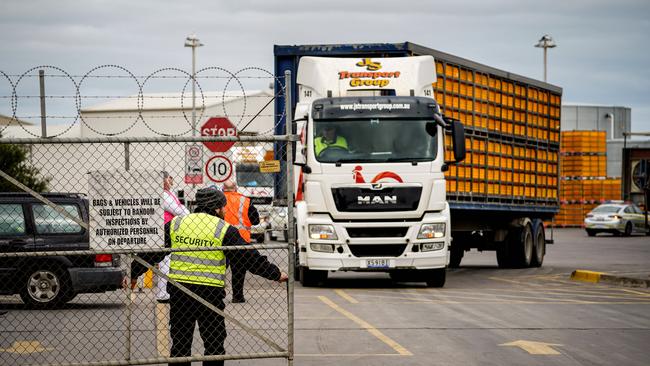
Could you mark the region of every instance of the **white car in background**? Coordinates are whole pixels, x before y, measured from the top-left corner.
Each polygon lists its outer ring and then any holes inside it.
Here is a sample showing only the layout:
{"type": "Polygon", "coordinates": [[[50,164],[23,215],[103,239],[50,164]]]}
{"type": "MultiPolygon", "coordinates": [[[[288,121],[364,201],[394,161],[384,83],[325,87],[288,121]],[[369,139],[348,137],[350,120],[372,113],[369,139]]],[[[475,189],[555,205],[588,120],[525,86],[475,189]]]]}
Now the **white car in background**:
{"type": "Polygon", "coordinates": [[[644,233],[650,236],[650,232],[645,225],[646,219],[644,213],[639,207],[632,203],[625,203],[622,201],[613,201],[600,205],[587,214],[584,222],[585,230],[589,236],[594,236],[601,232],[608,232],[617,235],[629,236],[633,233],[644,233]]]}

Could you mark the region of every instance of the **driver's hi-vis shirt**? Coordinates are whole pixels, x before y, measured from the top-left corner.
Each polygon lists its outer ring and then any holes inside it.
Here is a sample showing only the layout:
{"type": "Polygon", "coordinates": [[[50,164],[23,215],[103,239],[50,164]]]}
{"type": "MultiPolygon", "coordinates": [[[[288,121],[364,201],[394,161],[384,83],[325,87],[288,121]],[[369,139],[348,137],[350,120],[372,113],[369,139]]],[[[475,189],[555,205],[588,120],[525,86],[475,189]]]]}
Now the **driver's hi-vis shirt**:
{"type": "Polygon", "coordinates": [[[322,151],[330,147],[337,147],[342,148],[348,150],[348,146],[347,141],[344,137],[338,135],[333,143],[329,143],[323,140],[323,137],[318,137],[314,139],[315,148],[315,152],[316,156],[320,155],[322,151]]]}

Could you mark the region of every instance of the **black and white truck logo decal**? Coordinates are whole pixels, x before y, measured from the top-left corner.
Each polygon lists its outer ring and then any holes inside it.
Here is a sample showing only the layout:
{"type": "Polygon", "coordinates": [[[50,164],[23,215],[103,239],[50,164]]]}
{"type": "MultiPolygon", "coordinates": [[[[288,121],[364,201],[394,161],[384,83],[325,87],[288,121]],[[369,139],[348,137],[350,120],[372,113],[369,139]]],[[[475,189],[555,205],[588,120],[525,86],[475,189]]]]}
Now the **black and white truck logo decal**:
{"type": "Polygon", "coordinates": [[[357,201],[358,205],[382,205],[397,204],[397,196],[393,195],[391,196],[358,196],[357,201]]]}

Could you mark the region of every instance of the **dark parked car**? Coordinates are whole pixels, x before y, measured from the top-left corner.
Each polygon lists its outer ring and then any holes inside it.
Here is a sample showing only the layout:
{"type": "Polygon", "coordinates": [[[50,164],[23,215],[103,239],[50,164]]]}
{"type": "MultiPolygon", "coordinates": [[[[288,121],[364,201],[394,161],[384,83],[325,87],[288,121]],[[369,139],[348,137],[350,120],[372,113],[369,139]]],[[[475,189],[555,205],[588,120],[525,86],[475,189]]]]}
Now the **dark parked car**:
{"type": "MultiPolygon", "coordinates": [[[[75,250],[89,250],[89,233],[82,226],[26,193],[0,193],[0,294],[20,294],[21,299],[30,307],[55,307],[71,300],[79,293],[91,293],[113,291],[121,288],[124,274],[119,262],[119,255],[102,254],[94,255],[28,256],[20,257],[1,257],[2,253],[75,250]]],[[[71,215],[88,222],[88,201],[82,194],[60,193],[42,194],[71,215]]]]}

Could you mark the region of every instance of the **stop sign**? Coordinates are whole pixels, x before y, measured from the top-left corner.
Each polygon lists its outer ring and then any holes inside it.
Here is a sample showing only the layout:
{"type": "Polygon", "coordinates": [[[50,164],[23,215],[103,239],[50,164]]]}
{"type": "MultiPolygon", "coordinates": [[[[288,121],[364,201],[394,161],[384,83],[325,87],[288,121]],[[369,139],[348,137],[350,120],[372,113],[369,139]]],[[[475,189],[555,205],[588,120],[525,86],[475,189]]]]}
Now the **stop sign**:
{"type": "MultiPolygon", "coordinates": [[[[235,126],[225,117],[212,117],[205,122],[201,127],[201,136],[237,136],[237,131],[235,126]]],[[[234,145],[235,141],[225,141],[223,142],[204,142],[204,145],[213,152],[226,152],[234,145]]]]}

